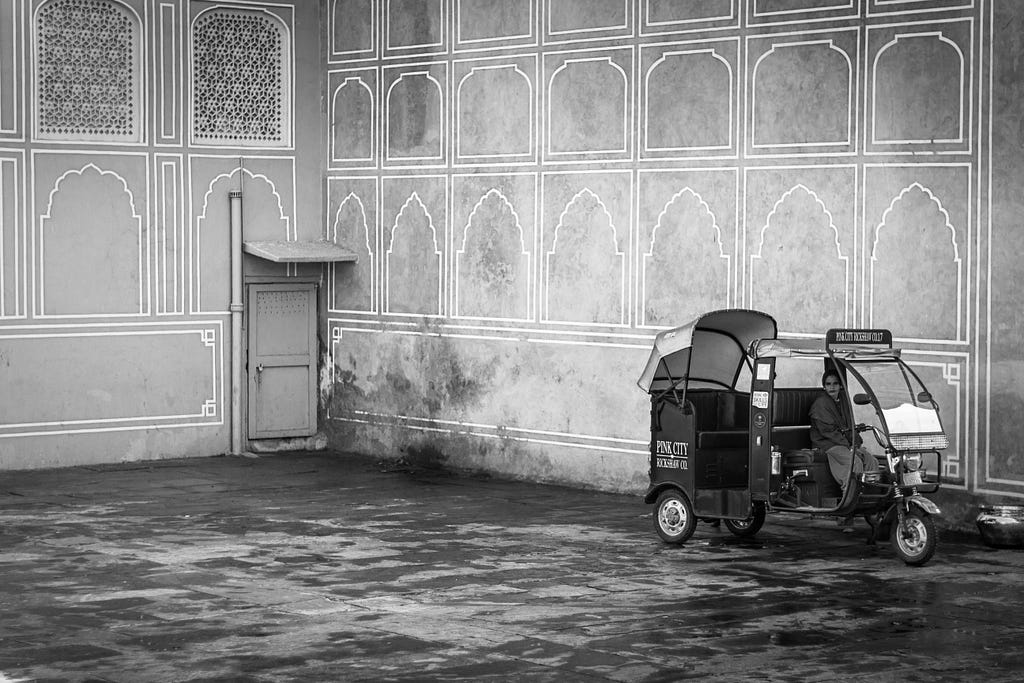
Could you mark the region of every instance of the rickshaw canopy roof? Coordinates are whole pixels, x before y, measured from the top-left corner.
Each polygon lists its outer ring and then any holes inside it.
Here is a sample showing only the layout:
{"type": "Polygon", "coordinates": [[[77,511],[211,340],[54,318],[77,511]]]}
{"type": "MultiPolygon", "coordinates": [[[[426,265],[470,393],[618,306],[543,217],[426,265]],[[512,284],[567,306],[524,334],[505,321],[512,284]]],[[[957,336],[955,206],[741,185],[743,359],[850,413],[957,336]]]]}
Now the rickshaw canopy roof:
{"type": "Polygon", "coordinates": [[[747,349],[754,340],[774,339],[777,333],[777,322],[769,315],[758,311],[741,309],[729,309],[706,313],[679,327],[661,332],[656,336],[651,354],[637,385],[649,393],[668,390],[686,380],[688,387],[710,387],[734,389],[742,371],[747,365],[747,349]]]}

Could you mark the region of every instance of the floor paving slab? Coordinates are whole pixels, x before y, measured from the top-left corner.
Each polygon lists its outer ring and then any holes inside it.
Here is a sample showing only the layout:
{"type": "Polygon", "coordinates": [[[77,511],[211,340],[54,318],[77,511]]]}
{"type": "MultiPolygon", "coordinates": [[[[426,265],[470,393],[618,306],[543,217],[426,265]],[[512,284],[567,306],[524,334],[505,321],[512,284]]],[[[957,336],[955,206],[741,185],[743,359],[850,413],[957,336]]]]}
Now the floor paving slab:
{"type": "Polygon", "coordinates": [[[866,545],[866,529],[843,535],[833,519],[772,515],[754,540],[705,524],[682,546],[663,545],[653,531],[649,507],[636,497],[400,467],[336,452],[299,452],[248,458],[219,457],[36,471],[0,472],[0,681],[202,682],[207,681],[776,681],[1024,681],[1024,550],[987,548],[978,537],[946,535],[931,563],[919,569],[902,564],[888,545],[866,545]]]}

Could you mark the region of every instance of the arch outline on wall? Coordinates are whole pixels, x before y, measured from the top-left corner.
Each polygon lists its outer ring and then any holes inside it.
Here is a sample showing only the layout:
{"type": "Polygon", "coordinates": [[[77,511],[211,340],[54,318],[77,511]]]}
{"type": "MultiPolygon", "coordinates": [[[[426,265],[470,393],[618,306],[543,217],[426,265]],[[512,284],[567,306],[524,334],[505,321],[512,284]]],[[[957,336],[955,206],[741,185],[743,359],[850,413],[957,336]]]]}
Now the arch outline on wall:
{"type": "MultiPolygon", "coordinates": [[[[621,274],[619,291],[620,321],[612,324],[619,325],[628,325],[628,301],[627,296],[626,257],[625,251],[620,248],[618,232],[613,217],[602,199],[587,186],[575,193],[566,204],[560,214],[553,233],[551,248],[545,253],[544,264],[544,286],[543,319],[548,322],[566,322],[550,318],[550,286],[551,258],[556,255],[559,232],[564,225],[571,208],[583,197],[591,198],[606,219],[609,227],[613,250],[612,255],[621,261],[620,270],[621,274]]],[[[598,322],[576,322],[582,325],[606,325],[610,323],[598,322]]]]}
{"type": "Polygon", "coordinates": [[[640,326],[649,326],[647,319],[647,274],[649,261],[653,259],[658,233],[669,210],[680,199],[685,195],[691,196],[706,215],[710,217],[720,258],[726,261],[726,271],[727,275],[723,290],[726,299],[725,308],[731,307],[732,297],[731,285],[733,278],[733,260],[731,255],[725,253],[721,229],[716,215],[704,198],[697,192],[687,185],[675,193],[663,206],[659,214],[649,240],[650,249],[642,255],[640,282],[640,303],[639,310],[640,326]]]}
{"type": "Polygon", "coordinates": [[[148,228],[135,207],[135,197],[125,178],[117,172],[102,169],[91,161],[78,169],[68,169],[57,178],[48,194],[46,210],[39,217],[36,252],[33,260],[39,270],[34,279],[39,289],[35,301],[35,317],[41,318],[124,317],[136,317],[148,315],[152,309],[150,277],[150,240],[148,236],[148,228]],[[85,177],[86,172],[94,172],[101,177],[110,176],[118,181],[128,199],[132,220],[136,222],[136,232],[138,243],[138,256],[139,308],[137,312],[125,313],[45,314],[45,228],[47,221],[52,219],[51,213],[55,197],[59,194],[61,184],[71,176],[85,177]]]}
{"type": "Polygon", "coordinates": [[[842,254],[839,232],[832,213],[818,194],[802,183],[797,183],[784,193],[775,203],[773,207],[766,217],[764,225],[759,232],[757,253],[750,256],[749,261],[749,267],[747,293],[749,303],[754,302],[755,280],[755,259],[762,260],[762,251],[765,239],[765,234],[771,225],[773,217],[784,203],[799,190],[804,192],[816,203],[827,218],[833,234],[837,260],[843,264],[845,275],[843,290],[844,303],[843,310],[844,326],[849,326],[850,314],[850,283],[851,277],[849,257],[842,254]]]}
{"type": "Polygon", "coordinates": [[[869,260],[868,287],[868,316],[869,324],[873,324],[875,307],[875,264],[878,259],[876,251],[881,231],[886,224],[888,218],[898,204],[913,190],[921,191],[938,210],[944,221],[944,226],[949,233],[950,242],[953,250],[953,262],[956,268],[956,310],[955,341],[962,341],[964,337],[963,332],[964,309],[963,276],[963,263],[956,237],[957,233],[956,228],[952,223],[949,213],[941,201],[930,189],[915,181],[903,188],[891,201],[883,213],[879,222],[873,230],[869,260]]]}

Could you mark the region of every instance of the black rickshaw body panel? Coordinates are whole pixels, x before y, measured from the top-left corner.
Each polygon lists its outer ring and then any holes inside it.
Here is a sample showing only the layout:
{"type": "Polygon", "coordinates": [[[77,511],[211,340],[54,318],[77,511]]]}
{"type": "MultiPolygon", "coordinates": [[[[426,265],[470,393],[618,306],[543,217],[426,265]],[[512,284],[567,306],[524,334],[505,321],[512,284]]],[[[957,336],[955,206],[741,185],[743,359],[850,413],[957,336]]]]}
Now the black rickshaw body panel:
{"type": "Polygon", "coordinates": [[[650,503],[654,501],[660,491],[668,487],[675,487],[685,492],[692,502],[694,480],[691,462],[695,439],[695,416],[691,406],[677,404],[670,396],[652,397],[651,407],[650,484],[645,500],[650,503]]]}
{"type": "Polygon", "coordinates": [[[687,392],[685,401],[681,404],[666,396],[652,397],[651,484],[646,499],[652,502],[661,490],[670,486],[680,489],[689,499],[698,517],[746,519],[750,514],[749,467],[748,394],[724,389],[700,389],[687,392]]]}

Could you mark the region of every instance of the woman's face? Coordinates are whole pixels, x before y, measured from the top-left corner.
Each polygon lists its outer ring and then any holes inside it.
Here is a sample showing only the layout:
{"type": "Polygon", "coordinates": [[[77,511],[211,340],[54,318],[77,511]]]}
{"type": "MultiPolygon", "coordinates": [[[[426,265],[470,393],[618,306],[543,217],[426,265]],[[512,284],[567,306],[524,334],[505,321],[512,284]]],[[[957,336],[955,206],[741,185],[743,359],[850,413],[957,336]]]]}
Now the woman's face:
{"type": "Polygon", "coordinates": [[[829,396],[834,400],[838,400],[839,394],[842,388],[839,378],[834,375],[829,375],[824,382],[824,389],[829,396]]]}

